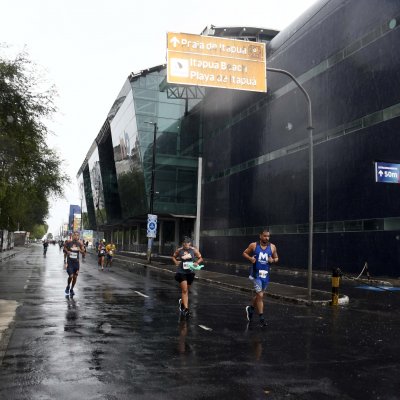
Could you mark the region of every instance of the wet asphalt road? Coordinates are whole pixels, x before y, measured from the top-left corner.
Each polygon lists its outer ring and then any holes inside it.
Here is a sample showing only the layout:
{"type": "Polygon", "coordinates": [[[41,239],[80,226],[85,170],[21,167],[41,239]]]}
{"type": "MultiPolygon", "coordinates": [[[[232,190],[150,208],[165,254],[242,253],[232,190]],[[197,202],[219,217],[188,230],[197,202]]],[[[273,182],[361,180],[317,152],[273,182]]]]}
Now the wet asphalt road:
{"type": "Polygon", "coordinates": [[[18,302],[19,306],[9,330],[0,343],[0,399],[281,399],[400,399],[400,347],[398,336],[400,325],[398,298],[400,294],[357,291],[361,295],[348,307],[309,307],[267,299],[265,313],[268,326],[262,329],[255,324],[248,326],[244,317],[244,307],[248,301],[248,294],[195,282],[191,294],[192,318],[188,321],[179,321],[177,302],[180,293],[172,274],[156,273],[143,267],[115,264],[110,272],[98,271],[94,257],[90,256],[82,266],[74,299],[66,298],[64,292],[67,277],[58,247],[50,246],[47,257],[43,258],[40,246],[33,246],[0,265],[0,299],[18,302]],[[377,301],[382,306],[368,307],[377,301]]]}

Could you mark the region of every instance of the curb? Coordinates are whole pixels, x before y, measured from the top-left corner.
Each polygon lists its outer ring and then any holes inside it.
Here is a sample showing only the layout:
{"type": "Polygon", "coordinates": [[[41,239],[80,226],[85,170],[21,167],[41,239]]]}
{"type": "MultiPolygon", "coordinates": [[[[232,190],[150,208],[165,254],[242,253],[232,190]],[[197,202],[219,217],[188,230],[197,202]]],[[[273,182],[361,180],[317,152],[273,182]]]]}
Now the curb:
{"type": "Polygon", "coordinates": [[[0,257],[0,262],[2,262],[14,257],[16,257],[14,256],[18,253],[14,252],[16,253],[9,254],[5,256],[0,257]]]}

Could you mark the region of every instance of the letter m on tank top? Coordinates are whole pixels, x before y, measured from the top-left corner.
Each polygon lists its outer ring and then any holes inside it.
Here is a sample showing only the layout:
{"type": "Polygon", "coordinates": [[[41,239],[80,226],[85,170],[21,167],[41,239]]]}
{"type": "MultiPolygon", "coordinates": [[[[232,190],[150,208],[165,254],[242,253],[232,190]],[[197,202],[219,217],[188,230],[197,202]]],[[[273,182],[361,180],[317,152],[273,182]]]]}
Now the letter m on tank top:
{"type": "Polygon", "coordinates": [[[268,262],[268,256],[269,256],[267,252],[267,250],[265,253],[261,252],[259,253],[258,260],[260,263],[264,264],[268,262]]]}

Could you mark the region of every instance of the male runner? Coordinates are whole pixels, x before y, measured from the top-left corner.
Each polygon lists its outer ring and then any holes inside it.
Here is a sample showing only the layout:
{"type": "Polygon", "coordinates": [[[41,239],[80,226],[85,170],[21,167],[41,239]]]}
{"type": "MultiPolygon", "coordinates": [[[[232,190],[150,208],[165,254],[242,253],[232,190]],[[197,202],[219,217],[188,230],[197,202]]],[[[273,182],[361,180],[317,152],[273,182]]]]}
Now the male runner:
{"type": "Polygon", "coordinates": [[[67,266],[67,252],[65,248],[65,244],[68,240],[67,238],[64,242],[63,240],[63,248],[62,246],[63,250],[64,266],[65,269],[67,266]]]}
{"type": "Polygon", "coordinates": [[[45,257],[48,249],[49,243],[47,239],[46,238],[43,242],[43,254],[45,257]]]}
{"type": "Polygon", "coordinates": [[[111,241],[106,247],[106,267],[109,267],[109,269],[112,265],[113,257],[114,253],[115,255],[116,247],[113,241],[111,239],[111,241]]]}
{"type": "Polygon", "coordinates": [[[243,253],[243,257],[252,263],[252,267],[250,270],[250,274],[249,278],[253,281],[255,293],[251,305],[246,307],[247,320],[251,322],[255,308],[258,312],[261,327],[266,325],[263,313],[263,295],[267,288],[269,281],[270,264],[277,263],[279,259],[278,256],[276,246],[269,242],[270,234],[268,230],[264,229],[260,234],[259,239],[259,243],[255,242],[249,244],[249,245],[243,253]]]}
{"type": "Polygon", "coordinates": [[[67,286],[65,290],[65,294],[72,296],[75,294],[73,289],[76,283],[79,271],[79,253],[83,254],[84,250],[83,243],[79,239],[79,232],[75,231],[72,236],[72,240],[66,240],[64,244],[64,250],[66,254],[67,258],[67,269],[68,277],[67,286]]]}
{"type": "Polygon", "coordinates": [[[104,270],[104,260],[106,252],[106,244],[105,246],[106,240],[104,239],[102,239],[99,244],[97,249],[98,251],[98,266],[101,267],[101,270],[104,270]]]}
{"type": "Polygon", "coordinates": [[[84,251],[82,254],[82,262],[85,262],[87,250],[85,242],[86,241],[82,241],[82,243],[84,251]]]}
{"type": "Polygon", "coordinates": [[[182,243],[182,247],[178,248],[174,253],[172,257],[174,263],[178,268],[174,279],[180,284],[181,292],[181,297],[179,300],[179,308],[180,312],[183,317],[190,317],[189,304],[189,290],[196,274],[189,268],[189,263],[193,263],[193,265],[198,266],[203,260],[202,256],[196,247],[191,246],[192,240],[186,237],[182,243]]]}

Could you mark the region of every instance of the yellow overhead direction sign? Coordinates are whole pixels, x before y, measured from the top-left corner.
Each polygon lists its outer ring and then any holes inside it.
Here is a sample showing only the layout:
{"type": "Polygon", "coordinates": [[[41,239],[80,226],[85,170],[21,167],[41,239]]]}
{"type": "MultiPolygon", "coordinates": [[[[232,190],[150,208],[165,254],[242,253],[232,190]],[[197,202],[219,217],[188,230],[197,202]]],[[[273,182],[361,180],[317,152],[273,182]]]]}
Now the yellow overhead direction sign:
{"type": "Polygon", "coordinates": [[[167,37],[167,82],[171,83],[213,87],[261,92],[266,92],[267,88],[266,79],[266,50],[265,43],[190,34],[168,32],[167,37]]]}

